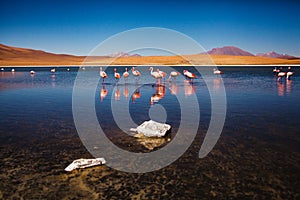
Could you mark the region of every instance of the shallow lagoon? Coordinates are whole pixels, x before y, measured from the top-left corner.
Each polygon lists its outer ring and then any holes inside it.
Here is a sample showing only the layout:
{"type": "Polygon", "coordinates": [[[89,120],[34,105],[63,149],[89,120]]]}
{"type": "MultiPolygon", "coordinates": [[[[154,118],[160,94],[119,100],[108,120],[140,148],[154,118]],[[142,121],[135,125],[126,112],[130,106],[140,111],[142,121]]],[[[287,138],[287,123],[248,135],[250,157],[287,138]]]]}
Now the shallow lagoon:
{"type": "MultiPolygon", "coordinates": [[[[272,67],[222,67],[224,74],[221,76],[225,86],[227,101],[227,113],[224,128],[216,146],[204,159],[198,159],[198,153],[207,130],[211,114],[211,102],[207,88],[200,75],[191,85],[181,77],[170,83],[166,81],[163,86],[157,87],[147,69],[138,83],[132,79],[125,83],[122,79],[116,86],[111,67],[107,69],[109,78],[102,84],[100,79],[95,92],[95,109],[99,121],[108,138],[122,149],[135,152],[150,152],[161,148],[174,138],[180,122],[180,114],[179,103],[175,95],[181,95],[188,101],[196,94],[199,103],[200,111],[200,122],[195,140],[182,157],[167,167],[153,172],[141,174],[126,173],[102,166],[66,173],[63,169],[75,159],[92,156],[82,143],[77,133],[72,116],[72,91],[78,68],[72,68],[68,73],[66,67],[58,67],[55,74],[50,73],[50,68],[18,68],[14,74],[7,67],[5,72],[0,72],[0,150],[1,170],[0,197],[7,198],[22,197],[27,199],[48,198],[135,198],[175,198],[190,199],[201,198],[205,199],[218,198],[239,198],[294,199],[299,198],[299,132],[300,68],[294,68],[295,74],[290,81],[283,80],[278,82],[272,73],[272,67]],[[153,116],[156,120],[164,120],[173,126],[171,133],[166,139],[151,141],[132,138],[116,126],[111,109],[112,102],[128,102],[130,115],[137,125],[153,116]],[[163,93],[163,97],[156,102],[151,102],[151,97],[158,93],[163,93]],[[160,105],[166,110],[166,117],[155,113],[155,108],[161,109],[160,105]],[[28,73],[31,69],[37,71],[33,77],[28,73]]],[[[216,89],[221,86],[220,78],[213,75],[209,77],[216,89]]],[[[98,74],[98,68],[87,68],[83,73],[90,75],[98,74]]],[[[118,72],[123,72],[125,67],[118,67],[118,72]]],[[[175,67],[181,72],[185,67],[175,67]]],[[[188,110],[193,109],[193,103],[188,110]]]]}

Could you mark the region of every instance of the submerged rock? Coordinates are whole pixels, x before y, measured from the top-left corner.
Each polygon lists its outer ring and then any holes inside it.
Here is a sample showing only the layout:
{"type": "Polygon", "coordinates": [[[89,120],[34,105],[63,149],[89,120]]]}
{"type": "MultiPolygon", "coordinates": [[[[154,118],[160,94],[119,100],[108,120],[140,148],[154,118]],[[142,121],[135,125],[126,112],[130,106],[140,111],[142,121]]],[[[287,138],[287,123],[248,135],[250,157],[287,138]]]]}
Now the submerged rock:
{"type": "Polygon", "coordinates": [[[167,132],[171,129],[171,126],[167,124],[156,122],[152,120],[151,120],[143,122],[140,126],[139,126],[135,129],[129,129],[133,132],[135,132],[138,134],[134,137],[139,137],[142,135],[146,136],[147,137],[161,137],[165,136],[167,132]]]}
{"type": "Polygon", "coordinates": [[[92,167],[93,166],[105,164],[106,162],[104,158],[87,159],[85,159],[81,158],[81,159],[74,160],[69,166],[65,168],[65,171],[71,171],[75,169],[82,168],[92,167]]]}

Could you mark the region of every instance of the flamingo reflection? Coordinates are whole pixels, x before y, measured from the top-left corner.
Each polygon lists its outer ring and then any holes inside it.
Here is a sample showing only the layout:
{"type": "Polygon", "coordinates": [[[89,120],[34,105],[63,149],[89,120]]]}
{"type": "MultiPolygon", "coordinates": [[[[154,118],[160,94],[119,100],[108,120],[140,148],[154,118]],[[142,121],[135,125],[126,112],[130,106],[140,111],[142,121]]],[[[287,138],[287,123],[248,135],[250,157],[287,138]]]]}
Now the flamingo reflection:
{"type": "Polygon", "coordinates": [[[221,85],[221,78],[214,78],[213,81],[213,88],[216,90],[220,89],[221,85]]]}
{"type": "Polygon", "coordinates": [[[129,93],[128,87],[127,83],[125,83],[124,90],[123,94],[126,99],[128,99],[129,93]]]}
{"type": "Polygon", "coordinates": [[[175,81],[170,84],[169,85],[170,93],[173,95],[177,95],[179,92],[179,88],[176,83],[175,81]]]}
{"type": "Polygon", "coordinates": [[[152,105],[156,102],[157,102],[162,99],[165,95],[165,86],[163,85],[157,85],[156,88],[156,93],[151,96],[150,103],[152,105]]]}
{"type": "Polygon", "coordinates": [[[289,94],[291,93],[292,89],[292,80],[287,79],[286,84],[286,93],[289,94]]]}
{"type": "Polygon", "coordinates": [[[194,94],[195,93],[194,84],[188,80],[184,80],[184,84],[185,96],[190,96],[194,94]]]}
{"type": "Polygon", "coordinates": [[[285,91],[284,84],[282,82],[279,82],[277,83],[278,93],[279,96],[284,96],[285,91]]]}
{"type": "Polygon", "coordinates": [[[132,102],[133,102],[137,99],[141,97],[141,94],[139,89],[138,84],[136,84],[136,88],[133,94],[132,95],[131,100],[132,98],[132,102]]]}
{"type": "Polygon", "coordinates": [[[55,74],[53,74],[51,75],[52,83],[52,87],[55,87],[56,85],[56,79],[55,81],[56,77],[55,74]]]}
{"type": "Polygon", "coordinates": [[[116,100],[120,100],[121,93],[118,85],[116,87],[114,98],[116,100]]]}
{"type": "Polygon", "coordinates": [[[105,97],[106,97],[108,93],[107,89],[106,89],[104,84],[103,83],[102,88],[100,92],[100,97],[101,103],[105,97]]]}

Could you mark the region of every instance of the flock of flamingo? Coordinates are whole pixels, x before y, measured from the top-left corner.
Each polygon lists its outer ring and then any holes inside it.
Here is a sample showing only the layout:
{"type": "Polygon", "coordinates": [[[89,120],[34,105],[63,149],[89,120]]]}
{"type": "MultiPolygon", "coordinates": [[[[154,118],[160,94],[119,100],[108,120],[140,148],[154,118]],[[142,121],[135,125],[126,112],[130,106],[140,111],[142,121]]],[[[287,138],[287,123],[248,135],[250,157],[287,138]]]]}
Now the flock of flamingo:
{"type": "MultiPolygon", "coordinates": [[[[114,94],[111,96],[114,97],[114,100],[120,100],[122,94],[127,100],[129,97],[129,91],[133,91],[133,92],[130,97],[132,102],[135,102],[135,100],[141,98],[141,94],[139,85],[138,84],[134,85],[125,83],[121,85],[117,84],[115,85],[114,94]]],[[[169,88],[171,94],[174,95],[178,94],[180,85],[178,86],[175,81],[169,82],[170,81],[167,82],[168,86],[166,86],[166,82],[165,82],[161,84],[156,84],[155,87],[155,92],[150,98],[150,104],[152,105],[162,99],[163,99],[166,93],[166,87],[169,88]]],[[[184,86],[183,84],[184,92],[185,96],[190,96],[194,94],[195,92],[195,85],[193,84],[188,80],[184,80],[184,86]]],[[[107,84],[102,84],[102,86],[100,90],[100,100],[101,102],[105,99],[109,92],[107,88],[106,89],[107,84]]],[[[154,88],[154,85],[151,86],[154,88]]]]}
{"type": "MultiPolygon", "coordinates": [[[[150,74],[151,76],[156,79],[156,83],[158,84],[161,83],[161,80],[166,78],[167,74],[167,73],[158,69],[155,72],[152,66],[149,68],[150,74]]],[[[187,70],[183,70],[183,74],[188,80],[193,81],[193,79],[197,78],[196,74],[193,73],[187,70]]],[[[176,77],[180,75],[181,75],[181,73],[177,71],[171,71],[168,78],[169,82],[172,79],[176,80],[176,77]]],[[[135,67],[131,67],[132,75],[137,78],[135,79],[138,80],[141,75],[140,71],[136,70],[135,67]]],[[[100,67],[100,73],[99,71],[100,76],[102,79],[102,83],[104,83],[104,80],[109,77],[108,76],[106,72],[100,67]]],[[[117,72],[117,70],[118,69],[114,68],[114,77],[116,80],[117,81],[121,78],[121,74],[117,72]]],[[[124,79],[127,80],[129,76],[128,68],[125,68],[125,72],[123,74],[124,79]]],[[[220,70],[215,68],[213,72],[215,74],[221,74],[224,73],[220,70]]]]}
{"type": "MultiPolygon", "coordinates": [[[[277,81],[280,81],[284,76],[289,81],[290,77],[294,75],[294,73],[291,69],[291,67],[288,67],[287,71],[283,71],[282,67],[279,68],[279,70],[276,66],[273,70],[274,75],[278,77],[277,81]]],[[[157,80],[157,83],[160,83],[162,79],[165,79],[167,75],[165,72],[158,69],[155,72],[152,66],[149,69],[151,76],[157,80]]],[[[129,73],[127,68],[125,68],[125,72],[121,75],[122,74],[118,73],[116,67],[114,70],[114,76],[116,80],[118,80],[123,76],[126,81],[129,77],[129,73]]],[[[183,74],[187,79],[191,81],[197,77],[195,74],[187,70],[183,70],[183,74]]],[[[131,67],[132,75],[138,80],[141,75],[140,71],[136,70],[135,67],[131,67]]],[[[181,73],[176,71],[172,71],[169,75],[168,79],[169,81],[173,78],[175,80],[177,76],[181,75],[181,73]]],[[[107,73],[100,67],[100,77],[102,78],[102,82],[104,82],[104,79],[108,77],[107,73]]],[[[224,73],[220,70],[216,68],[213,69],[213,74],[222,74],[224,73]]],[[[53,67],[50,71],[51,73],[55,73],[57,71],[53,67]]],[[[33,69],[32,71],[31,69],[30,74],[33,75],[36,73],[33,69]]],[[[15,68],[11,69],[11,72],[15,72],[15,68]]],[[[4,68],[1,68],[1,71],[4,71],[4,68]]],[[[70,68],[67,68],[67,71],[70,71],[70,68]]]]}
{"type": "Polygon", "coordinates": [[[273,70],[274,75],[278,77],[277,81],[278,80],[279,81],[284,77],[286,76],[286,79],[289,80],[292,75],[293,77],[294,73],[291,69],[291,66],[290,68],[289,66],[287,71],[283,71],[282,67],[279,68],[279,70],[276,66],[273,70]]]}
{"type": "MultiPolygon", "coordinates": [[[[158,69],[154,70],[154,67],[149,67],[150,74],[156,81],[156,93],[151,96],[150,101],[151,105],[160,100],[165,96],[165,85],[161,82],[167,78],[168,82],[173,82],[169,87],[172,94],[177,94],[178,90],[177,86],[175,82],[177,76],[181,75],[181,73],[177,71],[171,71],[169,75],[165,72],[158,69]]],[[[194,91],[193,80],[197,78],[196,74],[193,73],[187,70],[183,70],[183,75],[187,78],[184,82],[184,87],[185,95],[188,96],[193,95],[194,91]]],[[[108,76],[101,66],[99,72],[100,76],[102,79],[102,87],[100,91],[100,99],[101,101],[107,96],[108,92],[103,83],[108,76]]],[[[126,82],[130,75],[126,67],[122,75],[118,72],[116,68],[114,68],[114,77],[117,83],[122,76],[126,82]]],[[[141,76],[141,72],[136,69],[132,66],[131,71],[133,76],[137,82],[141,76]]],[[[131,98],[133,102],[137,99],[141,97],[140,91],[139,91],[138,86],[132,95],[131,98]]],[[[116,88],[114,96],[115,100],[119,100],[121,95],[120,89],[116,83],[116,88]]],[[[128,87],[125,83],[123,95],[128,99],[128,87]]],[[[223,72],[218,69],[214,69],[213,74],[222,74],[223,72]]]]}

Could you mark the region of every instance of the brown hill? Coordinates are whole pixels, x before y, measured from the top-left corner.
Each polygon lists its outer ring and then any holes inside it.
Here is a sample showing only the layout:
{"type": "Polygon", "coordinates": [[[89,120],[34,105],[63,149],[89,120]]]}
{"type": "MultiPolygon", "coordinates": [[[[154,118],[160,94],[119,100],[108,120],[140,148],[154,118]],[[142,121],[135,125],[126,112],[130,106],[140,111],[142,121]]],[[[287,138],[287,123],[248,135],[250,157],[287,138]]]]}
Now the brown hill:
{"type": "Polygon", "coordinates": [[[36,50],[24,48],[12,47],[1,44],[0,45],[0,65],[36,65],[34,64],[41,65],[46,65],[50,63],[60,64],[65,65],[70,65],[74,63],[81,63],[85,57],[81,56],[75,56],[63,54],[56,54],[45,52],[40,50],[36,50]]]}

